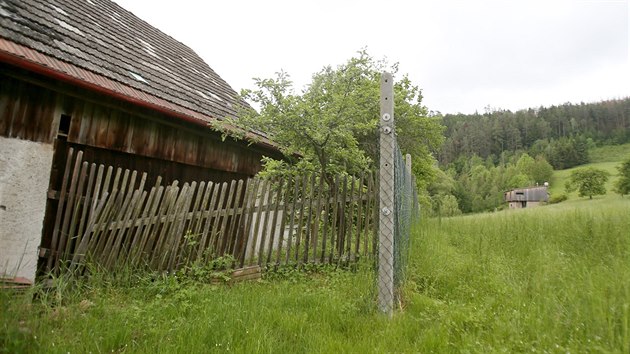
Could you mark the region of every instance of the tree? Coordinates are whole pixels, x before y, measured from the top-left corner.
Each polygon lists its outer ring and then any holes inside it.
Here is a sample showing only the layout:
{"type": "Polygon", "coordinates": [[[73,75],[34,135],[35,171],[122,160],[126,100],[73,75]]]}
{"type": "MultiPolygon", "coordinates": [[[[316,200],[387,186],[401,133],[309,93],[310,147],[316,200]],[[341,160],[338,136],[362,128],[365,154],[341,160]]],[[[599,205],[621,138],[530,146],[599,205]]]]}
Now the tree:
{"type": "Polygon", "coordinates": [[[542,155],[538,155],[535,160],[534,164],[531,166],[531,170],[529,171],[529,175],[535,183],[542,184],[549,182],[553,174],[553,168],[542,155]]]}
{"type": "Polygon", "coordinates": [[[630,157],[617,167],[619,173],[619,177],[615,184],[615,188],[614,191],[622,196],[627,195],[625,194],[630,194],[630,157]]]}
{"type": "Polygon", "coordinates": [[[609,177],[609,172],[591,167],[574,170],[571,173],[570,178],[565,185],[566,192],[572,192],[577,189],[580,197],[587,196],[592,199],[593,195],[602,195],[606,194],[605,184],[609,177]]]}
{"type": "MultiPolygon", "coordinates": [[[[378,155],[378,127],[380,112],[380,76],[383,71],[389,71],[396,75],[398,66],[375,60],[364,51],[360,51],[357,56],[336,68],[328,66],[312,76],[312,81],[299,95],[294,92],[289,75],[281,71],[274,79],[255,79],[256,89],[242,91],[243,98],[259,108],[259,112],[250,109],[229,122],[249,130],[253,129],[264,132],[290,157],[288,166],[295,166],[299,160],[302,167],[311,164],[332,186],[332,175],[342,172],[353,174],[375,168],[378,155]]],[[[403,154],[408,153],[412,155],[413,169],[420,184],[425,187],[433,177],[434,161],[431,153],[438,149],[443,139],[442,133],[443,129],[436,118],[428,117],[428,110],[422,104],[421,90],[412,84],[406,75],[395,81],[394,90],[395,102],[396,133],[403,154]]],[[[287,164],[268,164],[287,168],[287,164]]]]}
{"type": "Polygon", "coordinates": [[[448,194],[438,194],[431,197],[432,205],[432,214],[439,217],[449,217],[454,216],[461,215],[461,210],[459,209],[458,202],[455,196],[448,194]]]}
{"type": "Polygon", "coordinates": [[[516,168],[518,169],[519,173],[529,176],[535,163],[535,161],[531,156],[526,153],[523,153],[518,160],[516,164],[516,168]]]}

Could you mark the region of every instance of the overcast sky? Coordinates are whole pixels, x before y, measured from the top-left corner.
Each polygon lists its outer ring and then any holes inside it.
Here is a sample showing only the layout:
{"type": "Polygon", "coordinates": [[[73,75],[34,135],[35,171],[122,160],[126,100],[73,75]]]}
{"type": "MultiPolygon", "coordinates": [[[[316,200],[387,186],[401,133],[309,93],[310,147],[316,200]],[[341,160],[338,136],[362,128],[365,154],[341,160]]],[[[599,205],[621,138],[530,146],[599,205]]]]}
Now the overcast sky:
{"type": "Polygon", "coordinates": [[[389,1],[319,0],[315,1],[247,0],[200,1],[190,0],[114,0],[139,17],[192,48],[223,78],[235,89],[253,88],[253,77],[268,78],[281,69],[289,73],[299,91],[310,81],[311,75],[327,65],[338,66],[365,46],[373,57],[400,63],[400,73],[407,73],[415,84],[423,89],[424,103],[430,110],[446,113],[481,113],[488,107],[514,110],[570,102],[587,102],[630,96],[629,0],[548,0],[544,1],[480,0],[389,1]]]}

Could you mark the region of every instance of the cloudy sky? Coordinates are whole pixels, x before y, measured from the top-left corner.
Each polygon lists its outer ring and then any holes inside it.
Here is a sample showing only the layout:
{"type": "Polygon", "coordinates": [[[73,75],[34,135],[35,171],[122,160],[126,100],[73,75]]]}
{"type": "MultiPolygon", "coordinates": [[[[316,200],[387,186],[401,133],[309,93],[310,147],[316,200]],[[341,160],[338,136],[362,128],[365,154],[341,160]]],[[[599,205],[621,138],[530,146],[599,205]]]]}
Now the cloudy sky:
{"type": "Polygon", "coordinates": [[[281,69],[290,74],[298,91],[309,82],[312,74],[326,65],[340,65],[365,46],[373,57],[400,63],[400,72],[409,74],[414,83],[423,89],[424,103],[431,110],[446,113],[464,113],[483,112],[488,107],[514,110],[570,102],[587,102],[630,96],[630,0],[428,0],[422,1],[322,0],[312,1],[266,0],[201,1],[195,0],[114,0],[120,5],[193,49],[222,77],[237,90],[253,87],[252,77],[268,78],[281,69]]]}

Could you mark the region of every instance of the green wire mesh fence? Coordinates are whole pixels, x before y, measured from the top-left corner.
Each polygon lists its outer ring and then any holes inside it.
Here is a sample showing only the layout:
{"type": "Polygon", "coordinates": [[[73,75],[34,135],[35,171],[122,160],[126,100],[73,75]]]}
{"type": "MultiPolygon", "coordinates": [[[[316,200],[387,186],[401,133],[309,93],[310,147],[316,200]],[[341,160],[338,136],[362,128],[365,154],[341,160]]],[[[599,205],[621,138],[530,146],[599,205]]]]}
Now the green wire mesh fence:
{"type": "Polygon", "coordinates": [[[410,241],[411,225],[416,221],[419,216],[418,201],[417,190],[415,186],[415,179],[410,169],[411,163],[409,154],[404,160],[397,143],[394,159],[394,174],[395,178],[394,203],[395,207],[394,216],[394,284],[395,288],[399,288],[405,280],[410,248],[410,241]]]}

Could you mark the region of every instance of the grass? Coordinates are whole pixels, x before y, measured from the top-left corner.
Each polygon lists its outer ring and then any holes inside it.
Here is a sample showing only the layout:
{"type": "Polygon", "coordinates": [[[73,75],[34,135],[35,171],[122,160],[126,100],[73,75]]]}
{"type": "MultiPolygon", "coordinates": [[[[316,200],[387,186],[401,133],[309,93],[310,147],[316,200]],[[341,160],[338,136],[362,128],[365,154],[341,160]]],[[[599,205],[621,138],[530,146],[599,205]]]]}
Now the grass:
{"type": "Polygon", "coordinates": [[[354,270],[312,265],[301,272],[288,267],[268,273],[263,281],[228,285],[204,284],[192,278],[180,278],[130,272],[114,277],[99,273],[90,280],[76,283],[63,278],[55,278],[56,287],[48,292],[35,288],[25,293],[0,292],[0,353],[84,353],[125,352],[132,353],[227,352],[250,353],[375,353],[390,352],[413,353],[630,353],[630,199],[606,197],[592,200],[582,199],[544,207],[458,217],[426,220],[414,228],[408,277],[403,293],[402,307],[390,320],[376,310],[374,267],[366,261],[354,270]]]}
{"type": "Polygon", "coordinates": [[[627,353],[630,349],[630,237],[630,200],[618,198],[566,203],[538,208],[427,221],[416,227],[402,309],[390,320],[378,313],[375,303],[375,280],[372,266],[363,263],[356,271],[314,266],[308,273],[287,268],[267,275],[264,281],[232,285],[209,285],[185,279],[128,275],[118,280],[103,276],[70,288],[70,282],[58,278],[59,288],[30,302],[32,294],[14,295],[0,294],[0,352],[64,352],[206,352],[210,351],[295,353],[366,352],[480,353],[505,352],[610,352],[627,353]]]}
{"type": "Polygon", "coordinates": [[[421,240],[423,258],[412,281],[425,291],[418,294],[419,302],[441,300],[449,309],[456,308],[466,320],[455,327],[464,327],[457,348],[473,348],[478,352],[518,352],[612,352],[627,353],[630,349],[629,313],[630,299],[630,238],[627,231],[630,227],[630,201],[601,199],[548,206],[542,208],[463,217],[444,220],[441,225],[431,224],[421,240]]]}
{"type": "Polygon", "coordinates": [[[577,190],[571,193],[566,193],[565,188],[565,184],[569,177],[572,171],[587,167],[594,167],[606,171],[611,175],[606,185],[607,192],[606,197],[616,196],[612,190],[618,174],[617,166],[623,161],[630,158],[630,144],[623,145],[605,146],[595,148],[589,151],[590,159],[594,162],[569,169],[555,171],[551,181],[549,191],[552,196],[555,195],[566,194],[571,199],[579,199],[577,190]]]}
{"type": "Polygon", "coordinates": [[[589,154],[591,161],[606,162],[617,162],[622,161],[630,157],[630,143],[620,145],[608,145],[594,148],[589,151],[589,154]]]}
{"type": "Polygon", "coordinates": [[[569,179],[571,172],[577,169],[592,167],[606,171],[610,174],[610,176],[605,186],[607,192],[605,196],[617,196],[613,191],[614,182],[616,181],[618,172],[617,167],[622,162],[597,162],[583,165],[569,169],[554,171],[554,172],[550,186],[549,191],[551,195],[566,194],[571,199],[579,198],[577,190],[568,194],[565,190],[565,184],[569,179]]]}

